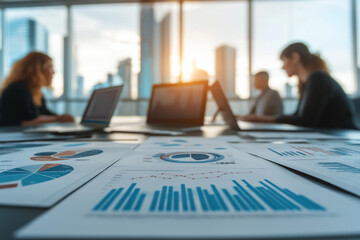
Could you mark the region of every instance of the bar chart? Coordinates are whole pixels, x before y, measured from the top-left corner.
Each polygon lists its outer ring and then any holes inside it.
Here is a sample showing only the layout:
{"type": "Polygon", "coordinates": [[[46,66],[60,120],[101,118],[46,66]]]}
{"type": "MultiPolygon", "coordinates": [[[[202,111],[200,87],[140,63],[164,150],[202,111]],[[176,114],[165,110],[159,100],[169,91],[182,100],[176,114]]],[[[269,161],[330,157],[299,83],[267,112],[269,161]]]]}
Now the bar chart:
{"type": "Polygon", "coordinates": [[[360,174],[360,168],[353,167],[342,163],[336,162],[321,162],[317,164],[319,165],[326,168],[330,170],[333,170],[337,172],[351,173],[356,174],[360,174]]]}
{"type": "Polygon", "coordinates": [[[300,146],[294,147],[296,146],[291,146],[286,148],[286,150],[282,148],[276,149],[278,148],[268,148],[269,151],[276,154],[277,156],[284,157],[304,157],[325,156],[350,156],[359,155],[360,151],[355,150],[345,147],[330,147],[329,149],[318,147],[306,147],[300,146]]]}
{"type": "Polygon", "coordinates": [[[244,179],[229,181],[229,186],[225,187],[220,187],[215,184],[211,184],[206,187],[196,186],[189,187],[185,184],[159,186],[159,188],[148,189],[139,187],[138,183],[132,183],[127,187],[114,188],[107,192],[96,204],[91,211],[96,212],[105,212],[110,213],[129,212],[134,213],[141,212],[158,214],[165,213],[217,213],[242,212],[252,213],[253,212],[267,212],[272,211],[279,212],[298,211],[296,212],[313,211],[325,211],[326,209],[321,205],[301,194],[297,194],[290,190],[279,186],[267,179],[255,182],[257,186],[244,179]]]}

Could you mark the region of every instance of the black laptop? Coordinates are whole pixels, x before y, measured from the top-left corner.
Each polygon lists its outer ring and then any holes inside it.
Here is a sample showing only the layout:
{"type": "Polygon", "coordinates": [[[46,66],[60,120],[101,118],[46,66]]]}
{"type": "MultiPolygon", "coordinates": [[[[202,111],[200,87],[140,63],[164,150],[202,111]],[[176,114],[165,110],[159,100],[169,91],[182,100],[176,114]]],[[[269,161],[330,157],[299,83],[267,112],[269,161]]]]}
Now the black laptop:
{"type": "Polygon", "coordinates": [[[254,123],[242,121],[238,121],[233,113],[226,97],[218,81],[216,81],[210,86],[210,90],[216,103],[217,103],[219,110],[222,115],[224,120],[232,129],[240,131],[240,130],[249,131],[275,131],[296,132],[311,132],[313,129],[288,124],[266,123],[254,123]]]}
{"type": "Polygon", "coordinates": [[[80,123],[59,123],[45,124],[40,126],[34,127],[24,130],[24,132],[29,133],[45,133],[68,134],[96,131],[103,129],[109,126],[112,117],[116,106],[118,102],[120,94],[122,90],[123,86],[117,86],[113,87],[105,88],[102,89],[94,90],[85,110],[80,123]]]}
{"type": "Polygon", "coordinates": [[[148,133],[151,134],[173,134],[184,132],[200,130],[200,126],[204,124],[204,119],[207,99],[208,87],[208,81],[192,81],[194,82],[178,83],[170,83],[153,85],[147,113],[146,123],[141,124],[125,125],[114,126],[107,128],[107,131],[112,132],[148,133]]]}

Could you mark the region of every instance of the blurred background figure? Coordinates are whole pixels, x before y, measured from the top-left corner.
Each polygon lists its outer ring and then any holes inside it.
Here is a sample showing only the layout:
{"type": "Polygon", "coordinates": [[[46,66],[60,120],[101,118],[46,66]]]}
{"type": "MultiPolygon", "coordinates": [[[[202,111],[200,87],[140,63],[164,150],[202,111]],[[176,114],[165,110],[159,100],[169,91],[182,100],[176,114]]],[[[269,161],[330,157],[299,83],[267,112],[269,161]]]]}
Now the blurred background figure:
{"type": "Polygon", "coordinates": [[[59,122],[74,122],[74,118],[68,114],[56,115],[47,109],[45,100],[43,96],[42,89],[44,87],[51,87],[54,72],[52,59],[46,54],[39,52],[31,52],[23,58],[15,62],[9,74],[5,80],[1,89],[0,106],[0,126],[19,125],[35,125],[44,123],[59,122]]]}
{"type": "Polygon", "coordinates": [[[269,87],[269,76],[268,72],[264,71],[260,71],[254,75],[254,85],[255,89],[261,91],[260,95],[257,97],[251,109],[249,114],[255,114],[260,116],[265,115],[281,115],[283,112],[283,104],[280,96],[278,92],[274,90],[269,87]]]}
{"type": "Polygon", "coordinates": [[[286,72],[288,77],[297,76],[299,80],[298,85],[300,98],[296,112],[292,115],[272,116],[259,116],[254,114],[243,117],[241,120],[254,122],[283,123],[315,128],[324,128],[331,129],[335,128],[356,129],[353,117],[354,115],[354,109],[347,96],[337,81],[330,76],[326,62],[317,54],[311,53],[306,45],[300,42],[288,45],[281,53],[280,58],[283,62],[283,68],[286,72]]]}

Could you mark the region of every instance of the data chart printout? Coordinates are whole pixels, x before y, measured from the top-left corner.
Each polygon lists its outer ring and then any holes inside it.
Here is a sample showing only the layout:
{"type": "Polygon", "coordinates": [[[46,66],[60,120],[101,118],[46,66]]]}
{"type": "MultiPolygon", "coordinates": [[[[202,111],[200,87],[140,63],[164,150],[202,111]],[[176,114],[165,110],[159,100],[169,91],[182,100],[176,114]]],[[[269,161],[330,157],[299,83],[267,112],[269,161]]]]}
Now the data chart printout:
{"type": "Polygon", "coordinates": [[[343,137],[335,136],[326,134],[310,132],[253,132],[239,131],[238,134],[239,136],[252,138],[257,139],[304,139],[308,140],[312,139],[325,140],[330,140],[334,139],[337,140],[344,139],[343,137]]]}
{"type": "Polygon", "coordinates": [[[214,145],[215,141],[183,138],[160,141],[151,139],[143,144],[56,206],[18,231],[15,237],[24,238],[92,238],[96,239],[113,238],[192,238],[264,238],[351,235],[360,233],[360,204],[354,196],[330,190],[307,180],[275,164],[234,149],[224,144],[214,145]],[[144,159],[149,159],[140,168],[139,163],[144,159]],[[236,164],[218,164],[218,162],[232,162],[236,164]],[[221,153],[223,148],[228,148],[227,154],[221,153]],[[150,148],[154,143],[159,146],[150,148]],[[141,160],[135,161],[134,155],[141,160]],[[182,151],[174,149],[183,147],[182,151]],[[157,156],[150,159],[148,156],[157,156]]]}
{"type": "Polygon", "coordinates": [[[0,205],[28,206],[37,207],[49,207],[62,198],[98,174],[112,164],[118,160],[125,154],[133,149],[136,145],[130,144],[106,143],[102,142],[64,142],[39,142],[23,143],[1,144],[0,147],[0,205]]]}
{"type": "Polygon", "coordinates": [[[328,143],[323,145],[319,144],[294,145],[288,144],[239,144],[234,146],[249,153],[282,165],[310,175],[325,181],[359,196],[360,196],[360,147],[356,145],[350,145],[338,142],[340,143],[328,143]]]}

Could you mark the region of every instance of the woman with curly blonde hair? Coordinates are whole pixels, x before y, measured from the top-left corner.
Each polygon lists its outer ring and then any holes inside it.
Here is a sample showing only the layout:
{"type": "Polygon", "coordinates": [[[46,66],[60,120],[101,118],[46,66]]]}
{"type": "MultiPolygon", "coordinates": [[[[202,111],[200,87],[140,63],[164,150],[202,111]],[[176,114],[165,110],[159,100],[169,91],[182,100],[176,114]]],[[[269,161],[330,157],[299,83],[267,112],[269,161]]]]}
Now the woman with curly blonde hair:
{"type": "Polygon", "coordinates": [[[35,125],[44,123],[59,122],[73,122],[74,118],[67,114],[61,115],[57,115],[49,111],[46,106],[45,100],[41,91],[42,87],[50,87],[51,85],[54,73],[52,59],[46,54],[39,52],[31,52],[23,58],[15,62],[0,91],[0,126],[19,125],[35,125]]]}

